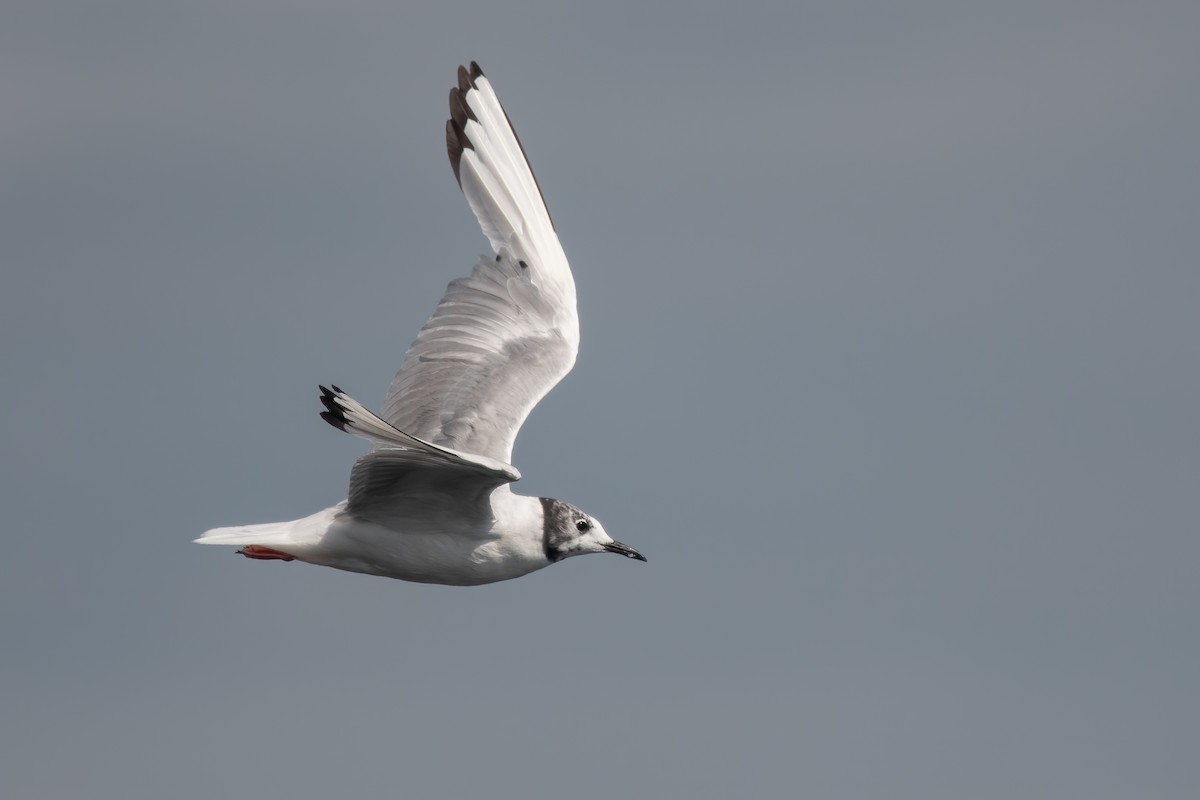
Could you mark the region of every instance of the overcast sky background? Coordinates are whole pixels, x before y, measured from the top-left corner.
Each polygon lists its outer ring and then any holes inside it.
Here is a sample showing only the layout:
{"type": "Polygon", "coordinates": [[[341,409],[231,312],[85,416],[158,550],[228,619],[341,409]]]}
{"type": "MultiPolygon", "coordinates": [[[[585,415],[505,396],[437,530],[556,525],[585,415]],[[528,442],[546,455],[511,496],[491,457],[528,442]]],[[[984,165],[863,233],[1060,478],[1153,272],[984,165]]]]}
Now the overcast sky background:
{"type": "Polygon", "coordinates": [[[1200,789],[1200,534],[1200,102],[1200,6],[1194,3],[591,3],[236,2],[6,3],[0,15],[0,335],[6,411],[0,418],[4,553],[0,561],[0,793],[6,798],[418,797],[561,798],[1193,798],[1200,789]],[[189,541],[210,526],[297,518],[340,500],[362,443],[320,422],[316,384],[334,382],[378,408],[404,351],[446,287],[488,249],[446,163],[442,131],[456,66],[476,58],[493,81],[529,151],[577,278],[583,341],[576,370],[535,410],[516,447],[521,492],[572,500],[649,557],[648,565],[594,555],[516,581],[471,590],[409,584],[291,563],[253,562],[189,541]]]}

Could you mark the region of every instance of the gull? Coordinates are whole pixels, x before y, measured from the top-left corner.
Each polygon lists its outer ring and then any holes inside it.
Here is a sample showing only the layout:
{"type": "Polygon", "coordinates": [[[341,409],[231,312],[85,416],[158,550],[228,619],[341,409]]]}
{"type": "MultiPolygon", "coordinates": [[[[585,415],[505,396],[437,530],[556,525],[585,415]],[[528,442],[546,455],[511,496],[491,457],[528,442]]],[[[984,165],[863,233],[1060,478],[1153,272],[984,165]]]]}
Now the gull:
{"type": "Polygon", "coordinates": [[[645,562],[640,552],[612,538],[596,518],[565,501],[514,494],[510,486],[522,476],[510,463],[515,437],[534,406],[570,371],[577,357],[579,332],[574,279],[541,192],[519,140],[488,79],[475,62],[458,69],[458,85],[450,91],[450,118],[446,123],[446,145],[455,177],[495,254],[481,258],[469,277],[455,279],[407,352],[378,416],[336,386],[321,387],[322,418],[337,429],[369,439],[374,448],[354,464],[345,501],[299,520],[211,529],[194,541],[203,544],[241,545],[237,552],[251,559],[297,561],[415,582],[452,585],[479,585],[515,578],[576,555],[608,552],[645,562]]]}

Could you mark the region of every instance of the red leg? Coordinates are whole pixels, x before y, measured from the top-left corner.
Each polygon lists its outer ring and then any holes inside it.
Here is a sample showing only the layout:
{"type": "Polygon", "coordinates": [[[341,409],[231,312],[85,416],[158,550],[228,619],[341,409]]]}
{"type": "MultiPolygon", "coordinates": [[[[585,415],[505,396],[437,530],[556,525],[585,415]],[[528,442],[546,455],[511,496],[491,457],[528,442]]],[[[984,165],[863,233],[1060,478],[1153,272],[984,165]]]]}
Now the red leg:
{"type": "Polygon", "coordinates": [[[258,545],[248,545],[236,552],[248,558],[260,560],[275,560],[290,561],[295,560],[293,556],[287,553],[258,545]]]}

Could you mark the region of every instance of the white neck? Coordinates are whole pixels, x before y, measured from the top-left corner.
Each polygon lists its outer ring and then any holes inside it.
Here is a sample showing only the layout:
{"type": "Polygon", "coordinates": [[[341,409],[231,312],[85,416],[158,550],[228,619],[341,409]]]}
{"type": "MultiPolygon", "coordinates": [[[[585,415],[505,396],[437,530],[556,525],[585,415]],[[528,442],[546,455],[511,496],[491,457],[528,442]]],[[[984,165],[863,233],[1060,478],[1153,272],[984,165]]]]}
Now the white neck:
{"type": "Polygon", "coordinates": [[[542,504],[539,499],[513,493],[507,483],[496,489],[491,496],[491,503],[495,518],[492,529],[500,538],[504,549],[511,555],[548,564],[544,551],[543,520],[542,504]]]}

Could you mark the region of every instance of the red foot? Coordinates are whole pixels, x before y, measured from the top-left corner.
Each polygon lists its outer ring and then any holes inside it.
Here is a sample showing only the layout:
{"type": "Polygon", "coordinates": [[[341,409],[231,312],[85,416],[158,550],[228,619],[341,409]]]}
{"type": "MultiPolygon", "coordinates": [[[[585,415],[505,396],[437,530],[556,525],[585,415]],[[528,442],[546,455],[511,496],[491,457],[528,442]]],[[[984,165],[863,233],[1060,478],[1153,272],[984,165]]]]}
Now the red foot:
{"type": "Polygon", "coordinates": [[[294,561],[294,556],[284,552],[261,546],[255,545],[249,545],[236,552],[248,558],[260,560],[271,560],[294,561]]]}

